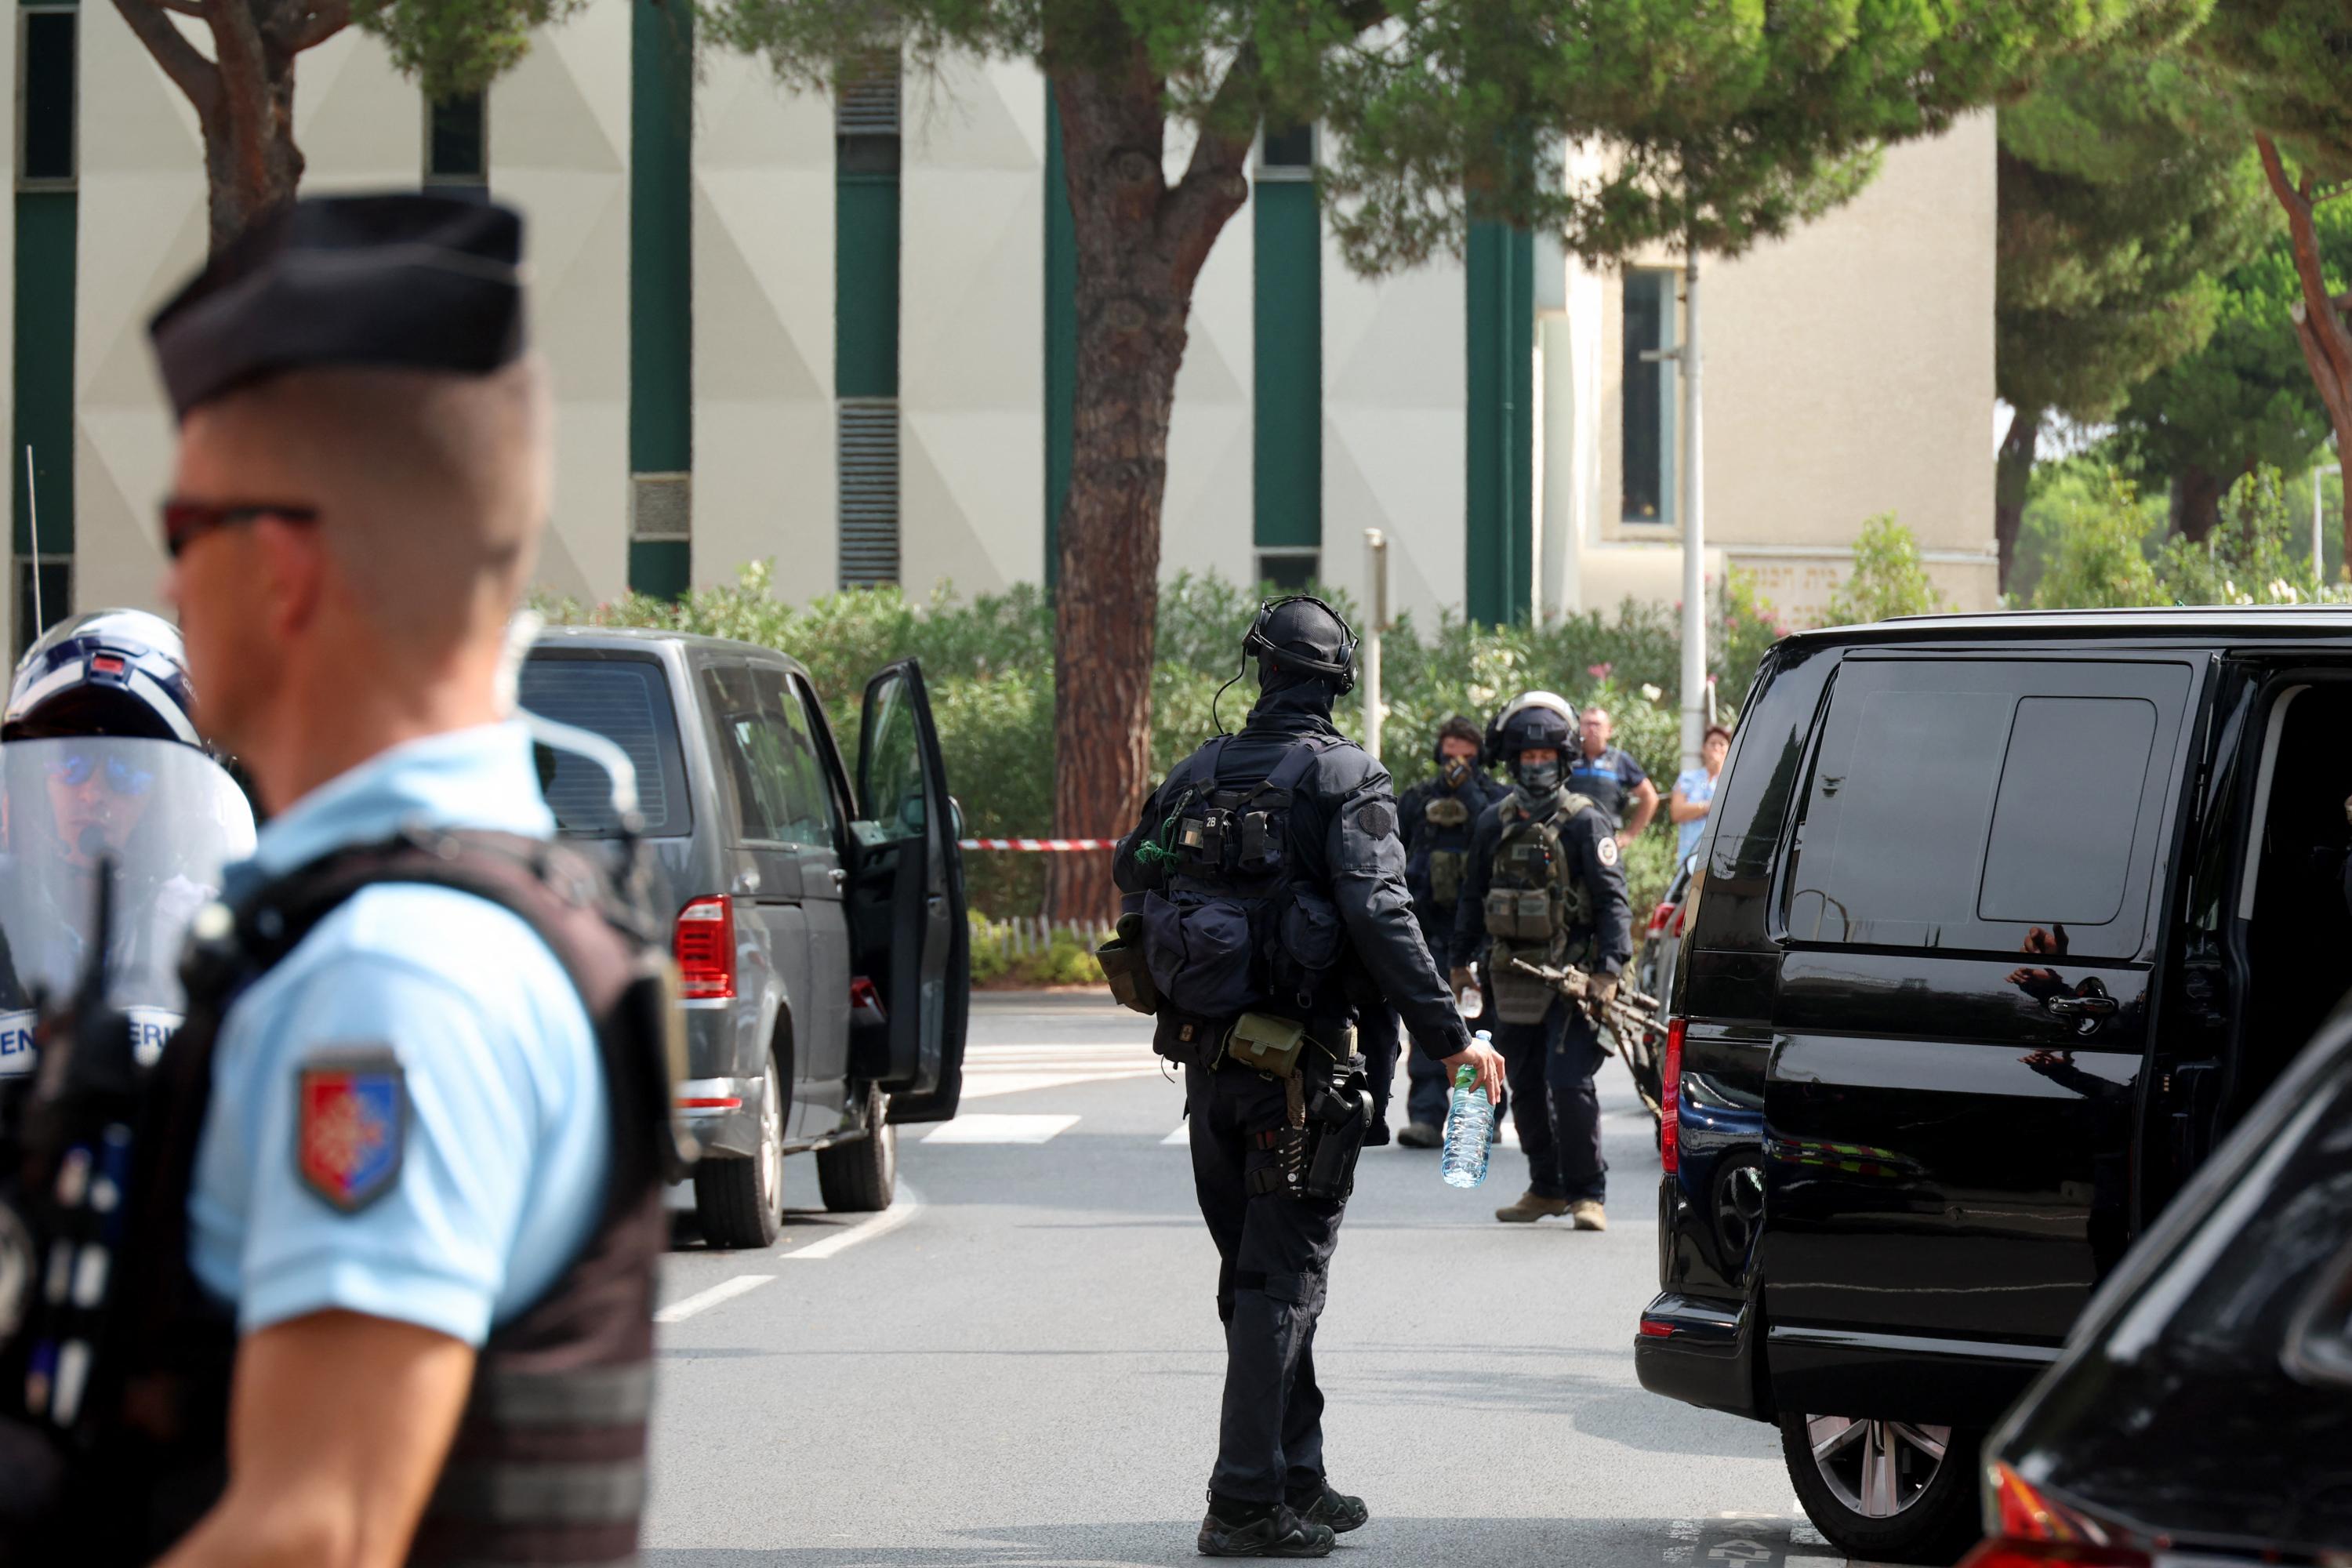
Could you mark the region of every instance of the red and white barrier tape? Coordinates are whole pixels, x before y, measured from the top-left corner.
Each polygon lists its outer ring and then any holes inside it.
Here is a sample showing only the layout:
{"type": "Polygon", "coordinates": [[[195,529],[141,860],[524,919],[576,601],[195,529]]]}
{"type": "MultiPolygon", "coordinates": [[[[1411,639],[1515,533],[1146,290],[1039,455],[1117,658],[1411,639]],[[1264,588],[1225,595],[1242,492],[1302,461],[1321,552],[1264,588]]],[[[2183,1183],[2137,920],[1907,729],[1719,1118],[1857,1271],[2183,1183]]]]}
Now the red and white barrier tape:
{"type": "Polygon", "coordinates": [[[1061,839],[1013,838],[974,838],[959,840],[960,848],[970,850],[989,850],[1031,852],[1065,852],[1107,850],[1117,847],[1118,840],[1095,838],[1061,839]]]}

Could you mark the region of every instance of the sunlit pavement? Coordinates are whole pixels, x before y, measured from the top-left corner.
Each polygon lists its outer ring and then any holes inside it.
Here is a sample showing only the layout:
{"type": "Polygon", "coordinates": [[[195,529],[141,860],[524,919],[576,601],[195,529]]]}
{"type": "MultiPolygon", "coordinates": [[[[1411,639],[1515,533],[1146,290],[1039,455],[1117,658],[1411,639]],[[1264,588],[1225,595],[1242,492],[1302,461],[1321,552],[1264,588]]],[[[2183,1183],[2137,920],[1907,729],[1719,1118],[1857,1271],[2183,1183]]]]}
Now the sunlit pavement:
{"type": "MultiPolygon", "coordinates": [[[[1212,1248],[1193,1207],[1176,1086],[1160,1077],[1145,1021],[1089,997],[988,996],[977,1002],[964,1115],[945,1130],[905,1129],[900,1172],[916,1202],[877,1220],[798,1214],[767,1253],[677,1252],[667,1275],[648,1568],[1179,1564],[1192,1562],[1223,1369],[1212,1248]]],[[[1639,1390],[1629,1350],[1638,1310],[1654,1290],[1656,1161],[1650,1125],[1614,1063],[1602,1082],[1612,1173],[1609,1233],[1495,1224],[1490,1212],[1524,1186],[1524,1162],[1505,1148],[1486,1187],[1465,1194],[1440,1184],[1434,1152],[1369,1150],[1342,1236],[1317,1347],[1333,1481],[1365,1497],[1374,1518],[1335,1557],[1365,1564],[1832,1564],[1843,1561],[1802,1523],[1768,1427],[1664,1402],[1639,1390]]],[[[799,1158],[786,1165],[793,1201],[815,1204],[814,1166],[799,1158]]]]}

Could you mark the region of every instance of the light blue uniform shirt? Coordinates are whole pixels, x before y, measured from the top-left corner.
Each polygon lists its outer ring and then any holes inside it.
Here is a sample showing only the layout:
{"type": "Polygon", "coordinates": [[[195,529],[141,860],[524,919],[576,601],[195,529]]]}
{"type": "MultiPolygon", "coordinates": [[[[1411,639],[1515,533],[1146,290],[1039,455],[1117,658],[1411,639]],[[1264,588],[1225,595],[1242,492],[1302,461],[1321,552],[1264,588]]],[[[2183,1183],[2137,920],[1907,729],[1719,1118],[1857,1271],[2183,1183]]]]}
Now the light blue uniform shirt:
{"type": "MultiPolygon", "coordinates": [[[[543,1295],[586,1241],[599,1215],[610,1155],[609,1112],[594,1037],[583,1004],[551,949],[508,910],[454,889],[392,883],[364,890],[337,910],[229,1008],[215,1050],[211,1102],[199,1142],[189,1206],[192,1269],[206,1289],[236,1304],[241,1333],[331,1308],[413,1323],[479,1346],[492,1328],[543,1295]],[[310,1058],[386,1046],[399,1058],[409,1107],[397,1173],[381,1195],[346,1215],[307,1186],[299,1170],[297,1078],[310,1058]]],[[[551,838],[555,824],[540,794],[527,730],[509,722],[436,735],[393,748],[308,795],[260,831],[254,860],[231,871],[231,897],[341,847],[387,839],[404,825],[480,828],[551,838]]]]}
{"type": "MultiPolygon", "coordinates": [[[[1710,803],[1717,781],[1702,765],[1684,771],[1675,780],[1675,787],[1681,791],[1686,803],[1710,803]]],[[[1696,847],[1706,824],[1706,818],[1702,816],[1678,825],[1677,862],[1688,857],[1696,847]]]]}

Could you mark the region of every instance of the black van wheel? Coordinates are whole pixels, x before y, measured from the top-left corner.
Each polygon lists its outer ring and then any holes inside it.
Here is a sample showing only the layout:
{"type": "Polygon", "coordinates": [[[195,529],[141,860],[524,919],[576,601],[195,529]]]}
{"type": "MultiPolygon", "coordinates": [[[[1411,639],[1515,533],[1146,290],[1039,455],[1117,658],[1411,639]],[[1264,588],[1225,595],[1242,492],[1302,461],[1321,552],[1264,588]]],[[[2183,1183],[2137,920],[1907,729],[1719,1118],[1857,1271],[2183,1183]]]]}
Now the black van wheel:
{"type": "Polygon", "coordinates": [[[889,1208],[895,1196],[897,1129],[887,1121],[887,1099],[879,1089],[869,1085],[863,1090],[863,1118],[868,1131],[864,1138],[820,1150],[816,1156],[818,1183],[824,1207],[833,1212],[876,1212],[889,1208]]]}
{"type": "Polygon", "coordinates": [[[1949,1564],[1981,1535],[1977,1469],[1981,1434],[1960,1429],[1864,1417],[1783,1415],[1780,1424],[1784,1460],[1804,1510],[1831,1543],[1854,1557],[1949,1564]]]}
{"type": "Polygon", "coordinates": [[[695,1166],[693,1180],[697,1212],[705,1239],[714,1248],[761,1249],[773,1244],[781,1229],[785,1085],[772,1049],[767,1058],[759,1124],[759,1148],[751,1157],[705,1158],[695,1166]]]}

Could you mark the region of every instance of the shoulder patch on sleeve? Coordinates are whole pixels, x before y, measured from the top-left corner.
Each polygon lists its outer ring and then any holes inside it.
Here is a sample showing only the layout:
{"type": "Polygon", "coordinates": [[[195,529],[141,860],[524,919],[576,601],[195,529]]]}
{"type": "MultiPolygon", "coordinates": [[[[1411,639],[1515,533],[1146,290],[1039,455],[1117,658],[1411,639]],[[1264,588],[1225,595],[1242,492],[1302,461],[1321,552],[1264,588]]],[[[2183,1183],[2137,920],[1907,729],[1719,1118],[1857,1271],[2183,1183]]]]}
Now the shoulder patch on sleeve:
{"type": "Polygon", "coordinates": [[[1356,824],[1367,837],[1377,839],[1391,837],[1397,828],[1397,819],[1394,809],[1385,801],[1374,800],[1360,806],[1356,813],[1356,824]]]}
{"type": "Polygon", "coordinates": [[[1619,847],[1614,834],[1605,832],[1599,836],[1596,846],[1596,853],[1601,864],[1605,867],[1613,867],[1618,863],[1620,857],[1619,847]]]}
{"type": "Polygon", "coordinates": [[[359,1213],[391,1189],[399,1174],[408,1120],[408,1103],[404,1073],[396,1053],[387,1045],[355,1045],[326,1047],[310,1054],[298,1068],[296,1161],[302,1184],[329,1205],[346,1215],[359,1213]]]}

